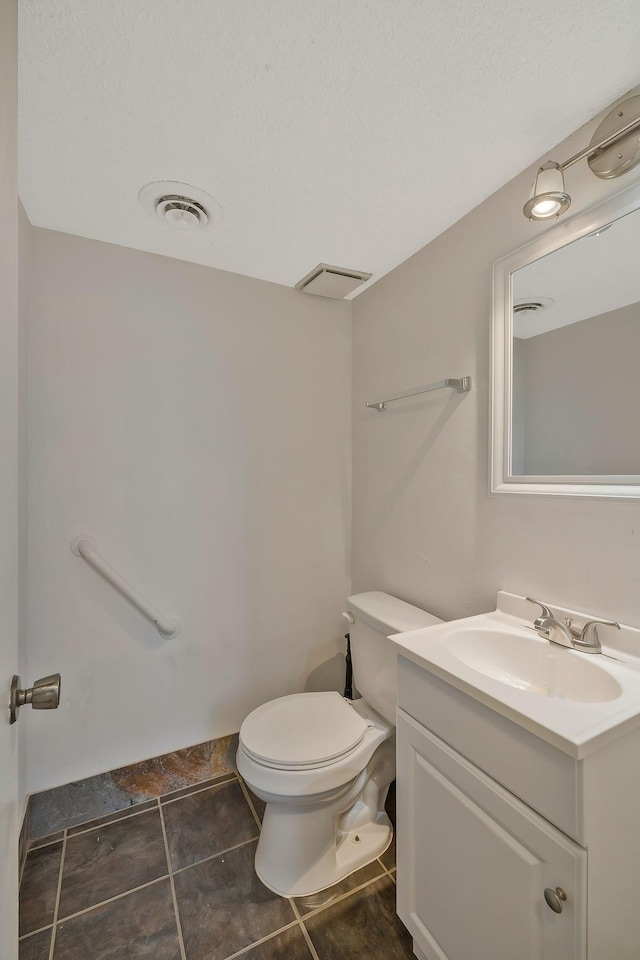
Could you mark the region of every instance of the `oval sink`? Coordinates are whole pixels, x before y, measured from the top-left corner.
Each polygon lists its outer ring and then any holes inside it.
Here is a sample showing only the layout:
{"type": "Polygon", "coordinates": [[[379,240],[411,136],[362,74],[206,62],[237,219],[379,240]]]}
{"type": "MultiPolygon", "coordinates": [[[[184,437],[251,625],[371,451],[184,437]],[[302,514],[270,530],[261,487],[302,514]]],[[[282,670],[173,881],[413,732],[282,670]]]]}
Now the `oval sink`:
{"type": "Polygon", "coordinates": [[[620,696],[622,689],[616,679],[584,655],[576,654],[566,648],[522,634],[508,634],[481,628],[456,631],[448,640],[447,646],[451,654],[460,661],[478,672],[507,685],[540,696],[579,702],[601,702],[614,700],[620,696]]]}

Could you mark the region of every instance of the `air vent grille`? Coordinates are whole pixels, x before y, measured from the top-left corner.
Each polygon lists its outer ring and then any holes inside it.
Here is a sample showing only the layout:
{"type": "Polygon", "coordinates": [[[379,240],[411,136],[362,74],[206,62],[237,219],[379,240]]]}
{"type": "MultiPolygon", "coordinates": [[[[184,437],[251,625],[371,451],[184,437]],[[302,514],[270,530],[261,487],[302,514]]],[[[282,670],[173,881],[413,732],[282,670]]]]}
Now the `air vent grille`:
{"type": "Polygon", "coordinates": [[[532,313],[545,309],[545,305],[538,301],[529,301],[531,302],[522,303],[514,305],[513,310],[513,314],[532,313]]]}
{"type": "Polygon", "coordinates": [[[540,296],[529,296],[518,297],[513,304],[512,311],[514,316],[530,316],[535,313],[548,309],[553,306],[554,302],[552,298],[540,296]]]}
{"type": "Polygon", "coordinates": [[[196,187],[176,181],[155,181],[145,185],[140,191],[138,197],[143,208],[154,221],[179,232],[190,231],[207,231],[221,224],[224,215],[221,207],[214,198],[196,187]]]}
{"type": "Polygon", "coordinates": [[[156,206],[157,215],[161,218],[174,225],[182,225],[194,228],[205,226],[208,222],[208,217],[205,208],[199,203],[187,197],[175,195],[168,195],[159,199],[156,206]]]}
{"type": "Polygon", "coordinates": [[[334,299],[342,299],[372,277],[370,273],[333,266],[321,263],[295,285],[297,290],[334,299]]]}

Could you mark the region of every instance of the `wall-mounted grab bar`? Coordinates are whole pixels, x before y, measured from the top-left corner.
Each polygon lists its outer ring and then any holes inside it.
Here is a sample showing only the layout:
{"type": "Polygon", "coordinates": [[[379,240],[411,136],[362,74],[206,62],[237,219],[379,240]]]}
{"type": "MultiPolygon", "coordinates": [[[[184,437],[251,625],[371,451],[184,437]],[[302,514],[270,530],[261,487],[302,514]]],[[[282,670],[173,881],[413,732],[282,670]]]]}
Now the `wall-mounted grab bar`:
{"type": "Polygon", "coordinates": [[[98,553],[96,539],[85,535],[80,535],[71,542],[71,550],[77,556],[82,558],[98,571],[108,582],[135,606],[150,620],[154,623],[161,636],[167,639],[175,637],[181,630],[180,620],[170,617],[164,617],[124,578],[98,553]]]}
{"type": "Polygon", "coordinates": [[[472,382],[470,377],[464,377],[459,379],[449,378],[413,389],[398,395],[391,396],[384,399],[371,401],[366,401],[366,407],[375,409],[379,412],[386,410],[388,403],[405,398],[448,387],[454,388],[460,392],[466,392],[470,391],[472,382]]]}

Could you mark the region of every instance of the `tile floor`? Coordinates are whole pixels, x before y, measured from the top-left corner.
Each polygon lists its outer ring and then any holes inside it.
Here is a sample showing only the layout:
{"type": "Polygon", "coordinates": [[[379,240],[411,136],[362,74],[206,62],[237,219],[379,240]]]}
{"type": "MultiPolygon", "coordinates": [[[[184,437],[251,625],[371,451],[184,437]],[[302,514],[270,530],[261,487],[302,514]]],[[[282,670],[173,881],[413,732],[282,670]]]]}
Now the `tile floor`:
{"type": "MultiPolygon", "coordinates": [[[[215,779],[36,841],[29,851],[22,876],[20,918],[20,960],[227,960],[237,957],[259,960],[413,960],[411,938],[395,913],[395,854],[393,846],[380,858],[327,891],[307,897],[288,899],[277,897],[260,883],[252,868],[263,807],[234,774],[215,779]]],[[[393,818],[393,796],[390,791],[389,811],[393,818]]]]}

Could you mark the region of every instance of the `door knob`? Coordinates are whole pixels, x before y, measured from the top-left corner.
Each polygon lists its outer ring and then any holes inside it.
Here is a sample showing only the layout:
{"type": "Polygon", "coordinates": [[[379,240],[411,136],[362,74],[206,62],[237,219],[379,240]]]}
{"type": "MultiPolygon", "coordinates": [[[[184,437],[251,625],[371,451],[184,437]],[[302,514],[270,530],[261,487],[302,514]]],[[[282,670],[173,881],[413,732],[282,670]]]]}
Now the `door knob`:
{"type": "Polygon", "coordinates": [[[38,679],[32,687],[24,690],[20,688],[21,681],[19,676],[13,675],[10,687],[10,723],[17,721],[19,708],[30,703],[34,709],[56,709],[60,704],[61,675],[57,673],[38,679]]]}
{"type": "Polygon", "coordinates": [[[548,887],[544,889],[544,897],[549,907],[556,913],[562,913],[563,909],[563,901],[567,901],[567,894],[562,888],[558,887],[554,889],[548,887]]]}

